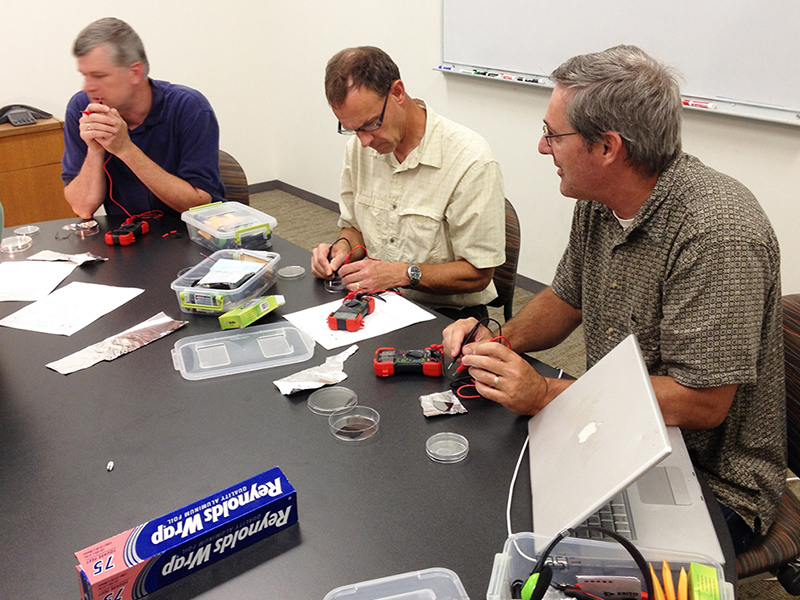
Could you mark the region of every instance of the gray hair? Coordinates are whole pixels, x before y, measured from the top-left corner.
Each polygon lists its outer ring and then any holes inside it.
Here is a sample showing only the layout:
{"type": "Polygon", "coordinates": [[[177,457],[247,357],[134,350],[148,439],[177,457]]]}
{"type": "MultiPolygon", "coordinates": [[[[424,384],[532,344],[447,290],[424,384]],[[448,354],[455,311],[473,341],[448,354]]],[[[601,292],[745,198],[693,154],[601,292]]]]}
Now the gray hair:
{"type": "Polygon", "coordinates": [[[133,29],[125,22],[113,17],[107,17],[98,20],[90,24],[81,31],[73,45],[73,55],[77,58],[84,56],[96,47],[102,44],[108,44],[111,48],[111,59],[116,66],[127,67],[136,62],[142,63],[145,77],[149,74],[149,64],[142,41],[133,29]]]}
{"type": "Polygon", "coordinates": [[[338,107],[345,99],[350,90],[358,88],[362,86],[381,95],[386,95],[394,82],[400,78],[399,68],[387,53],[376,47],[368,46],[343,49],[332,57],[327,63],[325,76],[325,86],[326,98],[331,106],[338,107]]]}
{"type": "Polygon", "coordinates": [[[573,57],[557,68],[550,76],[553,81],[574,91],[568,101],[566,118],[572,126],[590,146],[601,140],[604,133],[609,131],[618,132],[626,147],[630,164],[650,176],[660,173],[681,151],[681,118],[682,104],[676,72],[652,58],[639,47],[620,45],[601,52],[573,57]]]}

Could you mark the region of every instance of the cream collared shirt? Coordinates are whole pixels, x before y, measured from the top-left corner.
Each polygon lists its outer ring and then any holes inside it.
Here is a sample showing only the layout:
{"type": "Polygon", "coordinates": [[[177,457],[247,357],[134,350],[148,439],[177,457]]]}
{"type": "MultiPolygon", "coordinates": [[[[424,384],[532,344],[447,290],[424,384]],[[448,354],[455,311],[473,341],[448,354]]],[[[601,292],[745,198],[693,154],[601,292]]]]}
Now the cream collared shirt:
{"type": "MultiPolygon", "coordinates": [[[[355,135],[347,144],[341,181],[340,215],[339,226],[356,228],[363,236],[370,257],[386,261],[425,264],[441,264],[463,259],[479,269],[500,266],[505,260],[505,215],[503,182],[499,166],[487,142],[476,133],[436,114],[420,100],[415,100],[427,113],[425,132],[420,143],[401,164],[392,153],[383,155],[370,148],[363,148],[355,135]]],[[[495,284],[491,283],[481,292],[452,295],[437,295],[411,290],[405,290],[406,296],[429,305],[463,307],[487,303],[496,297],[495,284]]]]}

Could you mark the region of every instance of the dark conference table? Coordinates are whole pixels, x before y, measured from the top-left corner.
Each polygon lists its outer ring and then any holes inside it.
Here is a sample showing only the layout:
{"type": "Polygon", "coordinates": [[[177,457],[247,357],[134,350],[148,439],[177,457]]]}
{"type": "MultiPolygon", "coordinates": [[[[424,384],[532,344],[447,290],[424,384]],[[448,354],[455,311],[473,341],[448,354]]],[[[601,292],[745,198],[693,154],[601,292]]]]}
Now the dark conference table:
{"type": "MultiPolygon", "coordinates": [[[[500,552],[506,539],[506,503],[512,474],[527,432],[527,421],[488,401],[466,400],[467,415],[424,417],[417,397],[445,389],[447,380],[410,374],[378,379],[371,365],[377,347],[422,348],[441,341],[444,316],[359,343],[359,350],[346,361],[343,385],[357,392],[359,402],[380,412],[380,430],[371,440],[346,443],[331,436],[326,419],[307,409],[308,391],[283,397],[272,381],[322,362],[345,347],[327,351],[318,344],[310,361],[255,372],[188,382],[173,368],[170,351],[178,339],[220,330],[216,316],[182,313],[170,284],[181,269],[198,264],[210,251],[190,241],[182,221],[166,218],[152,223],[150,232],[130,247],[106,246],[102,235],[121,219],[100,217],[101,234],[87,238],[55,239],[62,225],[76,220],[41,222],[30,250],[1,260],[21,260],[44,249],[68,253],[93,252],[110,260],[77,268],[62,285],[75,281],[145,288],[144,293],[69,337],[0,327],[0,553],[5,559],[0,598],[79,598],[74,552],[278,465],[297,490],[299,524],[281,531],[148,596],[153,599],[321,598],[338,586],[434,567],[455,570],[472,599],[485,598],[495,553],[500,552]],[[162,312],[190,323],[181,329],[125,356],[64,376],[44,366],[162,312]],[[463,434],[470,443],[468,458],[457,464],[436,464],[426,455],[425,440],[442,430],[463,434]],[[183,237],[162,236],[173,229],[183,237]]],[[[280,224],[271,249],[281,255],[279,266],[300,265],[308,270],[300,280],[279,280],[267,293],[284,294],[287,303],[257,323],[273,323],[286,314],[335,299],[309,271],[309,252],[279,238],[280,224]]],[[[527,458],[523,463],[513,496],[512,525],[514,532],[531,530],[531,502],[527,458]]],[[[0,319],[23,307],[23,302],[1,302],[0,319]]],[[[554,376],[554,369],[537,362],[539,372],[554,376]]]]}

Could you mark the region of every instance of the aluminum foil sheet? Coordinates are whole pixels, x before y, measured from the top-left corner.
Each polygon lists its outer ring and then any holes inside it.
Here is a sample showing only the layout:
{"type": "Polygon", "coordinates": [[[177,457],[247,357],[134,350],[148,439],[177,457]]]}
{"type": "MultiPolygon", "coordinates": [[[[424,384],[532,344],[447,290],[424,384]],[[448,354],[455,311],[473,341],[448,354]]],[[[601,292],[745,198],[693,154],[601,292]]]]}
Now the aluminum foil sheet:
{"type": "Polygon", "coordinates": [[[61,359],[47,364],[47,367],[65,375],[90,367],[102,361],[111,361],[118,357],[133,351],[176,330],[185,325],[188,321],[177,321],[160,312],[149,319],[129,329],[61,359]]]}

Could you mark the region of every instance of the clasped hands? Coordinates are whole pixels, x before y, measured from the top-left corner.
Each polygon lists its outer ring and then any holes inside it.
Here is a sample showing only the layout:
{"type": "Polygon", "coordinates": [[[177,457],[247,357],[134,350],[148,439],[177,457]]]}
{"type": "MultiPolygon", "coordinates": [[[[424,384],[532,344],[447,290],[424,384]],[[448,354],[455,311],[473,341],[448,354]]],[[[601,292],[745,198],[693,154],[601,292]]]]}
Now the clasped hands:
{"type": "Polygon", "coordinates": [[[97,103],[90,103],[83,112],[79,122],[80,135],[84,142],[91,148],[101,148],[116,156],[125,146],[130,141],[127,124],[116,109],[97,103]]]}
{"type": "Polygon", "coordinates": [[[460,356],[462,365],[468,367],[470,375],[475,381],[476,391],[485,398],[498,403],[514,413],[524,415],[535,415],[554,397],[549,388],[548,380],[542,376],[518,354],[504,344],[493,341],[493,334],[489,329],[483,326],[478,327],[471,341],[464,342],[477,324],[477,319],[471,318],[457,321],[446,328],[443,333],[443,347],[446,355],[454,360],[460,356]]]}

